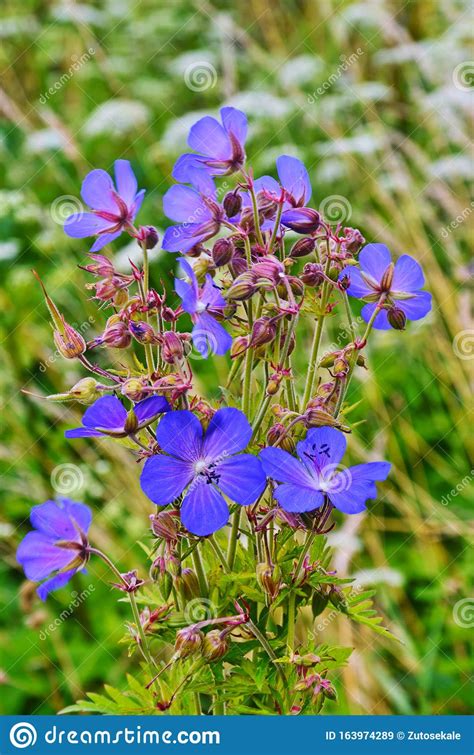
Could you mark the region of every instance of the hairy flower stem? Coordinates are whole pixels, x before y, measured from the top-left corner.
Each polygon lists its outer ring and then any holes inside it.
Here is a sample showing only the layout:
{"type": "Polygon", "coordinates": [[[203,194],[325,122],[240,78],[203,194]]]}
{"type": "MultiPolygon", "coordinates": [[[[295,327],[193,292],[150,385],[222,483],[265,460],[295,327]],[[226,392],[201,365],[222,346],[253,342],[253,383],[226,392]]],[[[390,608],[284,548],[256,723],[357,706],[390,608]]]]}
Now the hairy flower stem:
{"type": "Polygon", "coordinates": [[[228,566],[230,572],[232,569],[234,564],[236,552],[237,541],[240,524],[241,513],[241,509],[240,504],[233,516],[231,533],[230,535],[228,547],[227,558],[228,566]]]}
{"type": "MultiPolygon", "coordinates": [[[[149,289],[149,263],[148,252],[145,241],[141,243],[141,247],[143,255],[143,284],[139,283],[139,287],[143,303],[146,308],[149,289]]],[[[150,376],[155,372],[155,367],[153,351],[151,344],[144,344],[148,372],[150,376]]],[[[145,320],[148,325],[149,323],[149,315],[145,308],[145,320]]]]}
{"type": "Polygon", "coordinates": [[[256,238],[260,246],[264,248],[264,242],[260,227],[257,201],[253,185],[253,182],[249,182],[249,192],[251,197],[256,238]]]}
{"type": "MultiPolygon", "coordinates": [[[[357,360],[358,350],[354,349],[350,359],[348,372],[345,378],[344,384],[340,392],[334,413],[336,419],[340,411],[349,387],[357,360]]],[[[370,334],[375,320],[379,312],[385,298],[386,296],[382,295],[368,323],[362,339],[362,344],[365,345],[370,334]]]]}
{"type": "Polygon", "coordinates": [[[200,553],[197,547],[192,552],[194,566],[195,566],[197,576],[202,597],[208,597],[209,589],[200,553]]]}
{"type": "Polygon", "coordinates": [[[258,411],[256,415],[255,419],[253,423],[253,431],[250,443],[255,439],[257,435],[261,425],[273,397],[269,395],[264,395],[258,411]]]}
{"type": "MultiPolygon", "coordinates": [[[[313,340],[307,374],[305,388],[301,408],[303,412],[313,393],[313,389],[317,365],[317,359],[323,331],[324,322],[326,314],[326,309],[331,289],[330,284],[325,280],[322,286],[321,299],[321,308],[313,338],[313,340]]],[[[329,246],[328,244],[327,258],[325,268],[325,275],[327,276],[329,272],[331,261],[329,253],[329,246]]]]}
{"type": "Polygon", "coordinates": [[[289,593],[288,602],[287,629],[287,644],[288,650],[291,654],[294,650],[295,638],[296,612],[296,593],[294,589],[289,593]]]}

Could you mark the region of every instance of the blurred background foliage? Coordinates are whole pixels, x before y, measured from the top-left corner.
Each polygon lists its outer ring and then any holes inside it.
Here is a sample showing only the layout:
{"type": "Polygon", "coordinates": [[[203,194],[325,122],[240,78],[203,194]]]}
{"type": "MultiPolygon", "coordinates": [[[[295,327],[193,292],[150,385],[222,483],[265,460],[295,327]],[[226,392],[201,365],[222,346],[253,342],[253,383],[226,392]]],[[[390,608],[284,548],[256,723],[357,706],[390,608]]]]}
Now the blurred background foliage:
{"type": "MultiPolygon", "coordinates": [[[[473,560],[468,548],[473,475],[468,457],[472,329],[469,314],[469,243],[472,239],[473,204],[468,193],[473,154],[469,147],[469,118],[472,114],[472,17],[468,4],[458,0],[422,0],[418,2],[307,0],[220,0],[104,0],[96,2],[3,0],[1,21],[0,158],[1,389],[2,399],[0,544],[2,549],[0,655],[2,713],[51,713],[74,701],[86,690],[101,690],[104,680],[118,687],[132,663],[118,644],[127,615],[97,564],[78,578],[74,590],[94,592],[70,612],[71,591],[62,590],[42,606],[15,563],[15,547],[27,528],[29,507],[50,497],[58,465],[72,463],[81,471],[82,488],[74,493],[95,508],[95,540],[127,569],[143,562],[143,552],[135,542],[144,536],[150,506],[139,490],[137,470],[126,449],[105,441],[66,443],[62,431],[78,421],[80,408],[43,402],[20,391],[44,395],[65,390],[84,375],[78,366],[55,356],[45,308],[30,268],[37,269],[60,308],[92,338],[103,324],[83,287],[86,277],[76,266],[84,262],[88,244],[66,238],[60,222],[76,206],[82,177],[93,167],[110,169],[116,157],[130,158],[147,195],[139,221],[165,227],[160,199],[170,184],[172,164],[183,148],[190,123],[226,103],[243,108],[251,120],[248,152],[256,173],[273,172],[275,157],[284,152],[303,158],[312,176],[315,208],[328,197],[345,200],[345,224],[359,227],[367,239],[387,243],[396,254],[411,253],[422,262],[435,303],[432,315],[402,333],[377,333],[370,348],[370,369],[353,382],[351,399],[364,399],[350,418],[360,422],[352,442],[352,456],[386,458],[396,465],[384,498],[371,506],[370,514],[341,520],[332,538],[337,570],[378,588],[378,607],[404,645],[378,639],[339,618],[329,617],[320,633],[321,641],[353,645],[356,650],[337,684],[341,701],[329,710],[345,713],[467,713],[470,665],[467,621],[459,621],[458,601],[472,597],[473,560]]],[[[197,365],[203,390],[212,394],[226,370],[224,360],[216,367],[197,365]]],[[[151,273],[155,284],[173,268],[174,256],[154,251],[151,273]]],[[[124,264],[136,249],[120,240],[115,251],[124,264]]],[[[302,370],[307,353],[297,354],[302,370]]]]}

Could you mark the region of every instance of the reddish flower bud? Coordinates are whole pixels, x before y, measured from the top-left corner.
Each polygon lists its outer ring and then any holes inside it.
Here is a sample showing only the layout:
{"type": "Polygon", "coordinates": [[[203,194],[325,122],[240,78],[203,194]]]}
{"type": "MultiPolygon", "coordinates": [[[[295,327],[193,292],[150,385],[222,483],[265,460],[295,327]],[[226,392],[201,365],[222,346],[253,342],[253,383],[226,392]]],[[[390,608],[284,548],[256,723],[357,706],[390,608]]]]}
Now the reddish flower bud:
{"type": "Polygon", "coordinates": [[[233,359],[243,355],[249,346],[249,337],[245,336],[239,336],[233,340],[233,342],[230,351],[231,358],[233,359]]]}
{"type": "Polygon", "coordinates": [[[324,280],[324,274],[323,269],[321,265],[317,263],[307,263],[304,267],[300,279],[306,286],[311,287],[315,287],[321,285],[324,280]]]}
{"type": "Polygon", "coordinates": [[[310,237],[306,237],[299,240],[291,247],[290,252],[290,257],[294,258],[298,258],[306,256],[313,252],[316,246],[316,241],[310,237]]]}
{"type": "Polygon", "coordinates": [[[230,262],[233,256],[234,250],[234,245],[231,239],[225,238],[216,240],[212,250],[212,257],[215,265],[218,267],[224,266],[230,262]]]}
{"type": "Polygon", "coordinates": [[[223,200],[223,206],[226,214],[228,218],[232,218],[240,212],[242,205],[242,199],[241,194],[237,191],[239,190],[235,190],[226,194],[223,200]]]}
{"type": "Polygon", "coordinates": [[[175,643],[175,650],[180,658],[185,658],[197,652],[201,647],[203,636],[202,632],[193,626],[183,628],[177,632],[175,643]]]}
{"type": "Polygon", "coordinates": [[[137,237],[139,241],[144,241],[147,249],[152,249],[158,244],[159,236],[156,228],[152,226],[142,226],[139,230],[138,237],[137,237]]]}
{"type": "Polygon", "coordinates": [[[135,321],[131,320],[129,323],[129,329],[132,335],[139,343],[144,344],[150,344],[155,342],[156,338],[155,333],[152,327],[147,323],[143,321],[135,321]]]}
{"type": "Polygon", "coordinates": [[[269,343],[273,341],[276,335],[277,326],[275,321],[271,318],[267,316],[263,316],[255,321],[253,325],[250,341],[250,347],[258,347],[269,343]]]}
{"type": "Polygon", "coordinates": [[[365,242],[365,239],[359,230],[347,226],[344,230],[344,241],[342,242],[341,249],[351,254],[355,254],[365,242]]]}
{"type": "Polygon", "coordinates": [[[80,268],[97,276],[104,277],[113,277],[115,274],[115,269],[112,263],[105,255],[90,253],[89,256],[94,260],[93,263],[83,266],[79,266],[80,268]]]}
{"type": "Polygon", "coordinates": [[[215,629],[208,632],[204,637],[202,645],[202,652],[205,659],[209,661],[214,661],[223,657],[229,648],[229,642],[225,633],[217,629],[215,629]]]}
{"type": "Polygon", "coordinates": [[[180,361],[184,355],[184,348],[183,343],[178,334],[173,331],[169,331],[164,333],[160,336],[161,352],[164,361],[169,364],[172,364],[176,361],[180,361]]]}
{"type": "Polygon", "coordinates": [[[147,393],[143,390],[147,385],[147,380],[143,378],[134,377],[128,379],[122,384],[121,391],[122,395],[134,401],[139,401],[146,397],[147,393]]]}
{"type": "Polygon", "coordinates": [[[131,336],[127,324],[120,320],[118,316],[112,316],[108,321],[103,334],[101,338],[101,342],[108,346],[115,348],[127,348],[131,342],[131,336]]]}
{"type": "Polygon", "coordinates": [[[167,541],[168,542],[176,542],[178,538],[179,526],[179,522],[176,516],[167,511],[160,511],[159,513],[150,516],[151,528],[154,535],[167,541]]]}
{"type": "Polygon", "coordinates": [[[298,208],[298,218],[290,221],[285,221],[285,226],[298,233],[304,234],[313,232],[317,230],[321,223],[321,216],[317,211],[311,208],[301,207],[303,208],[298,208]]]}
{"type": "Polygon", "coordinates": [[[405,313],[399,308],[393,306],[388,309],[387,316],[389,322],[392,327],[397,330],[404,330],[405,328],[407,319],[405,313]]]}

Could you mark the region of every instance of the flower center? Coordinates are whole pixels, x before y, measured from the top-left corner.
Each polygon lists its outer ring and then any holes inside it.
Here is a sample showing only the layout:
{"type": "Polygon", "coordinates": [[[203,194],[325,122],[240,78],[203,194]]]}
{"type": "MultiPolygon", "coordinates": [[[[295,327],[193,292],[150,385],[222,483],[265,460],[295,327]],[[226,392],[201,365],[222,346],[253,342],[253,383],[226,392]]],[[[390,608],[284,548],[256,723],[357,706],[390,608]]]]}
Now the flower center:
{"type": "Polygon", "coordinates": [[[206,312],[206,304],[202,301],[198,301],[196,307],[196,313],[199,314],[204,312],[205,310],[206,312]]]}
{"type": "Polygon", "coordinates": [[[215,468],[216,464],[212,462],[208,462],[204,459],[200,459],[194,463],[194,471],[197,477],[204,478],[207,484],[218,483],[220,479],[220,475],[216,473],[215,468]]]}

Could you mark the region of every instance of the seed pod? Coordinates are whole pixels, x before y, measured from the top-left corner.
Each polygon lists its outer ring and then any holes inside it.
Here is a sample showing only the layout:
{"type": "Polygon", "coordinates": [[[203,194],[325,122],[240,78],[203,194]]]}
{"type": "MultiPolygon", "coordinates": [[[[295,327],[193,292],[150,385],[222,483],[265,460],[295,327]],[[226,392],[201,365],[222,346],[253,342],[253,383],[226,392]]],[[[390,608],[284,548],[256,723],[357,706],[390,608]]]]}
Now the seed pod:
{"type": "Polygon", "coordinates": [[[327,354],[322,357],[319,363],[319,366],[325,368],[332,367],[334,364],[337,353],[338,352],[334,352],[327,354]]]}
{"type": "Polygon", "coordinates": [[[181,574],[182,586],[184,595],[187,600],[191,600],[194,598],[199,596],[200,594],[199,582],[195,573],[192,569],[188,568],[184,568],[181,574]]]}
{"type": "Polygon", "coordinates": [[[331,603],[343,613],[348,613],[348,604],[345,596],[343,592],[339,589],[331,585],[329,592],[329,599],[331,603]]]}
{"type": "Polygon", "coordinates": [[[216,240],[212,250],[212,257],[215,265],[218,267],[224,266],[230,262],[234,253],[234,245],[231,239],[225,238],[216,240]]]}
{"type": "Polygon", "coordinates": [[[336,427],[340,427],[340,422],[327,412],[321,409],[310,408],[304,413],[305,425],[310,428],[327,426],[336,427]]]}
{"type": "Polygon", "coordinates": [[[158,244],[159,236],[156,228],[152,226],[145,226],[140,228],[140,232],[142,232],[145,243],[146,249],[152,249],[158,244]]]}
{"type": "Polygon", "coordinates": [[[290,257],[294,258],[298,258],[306,256],[313,252],[316,246],[316,243],[314,239],[310,237],[306,237],[301,239],[300,239],[291,247],[290,252],[290,257]]]}
{"type": "Polygon", "coordinates": [[[226,635],[218,629],[215,629],[208,632],[204,637],[202,645],[202,652],[205,659],[209,661],[214,661],[219,659],[225,655],[229,647],[229,641],[226,635]]]}

